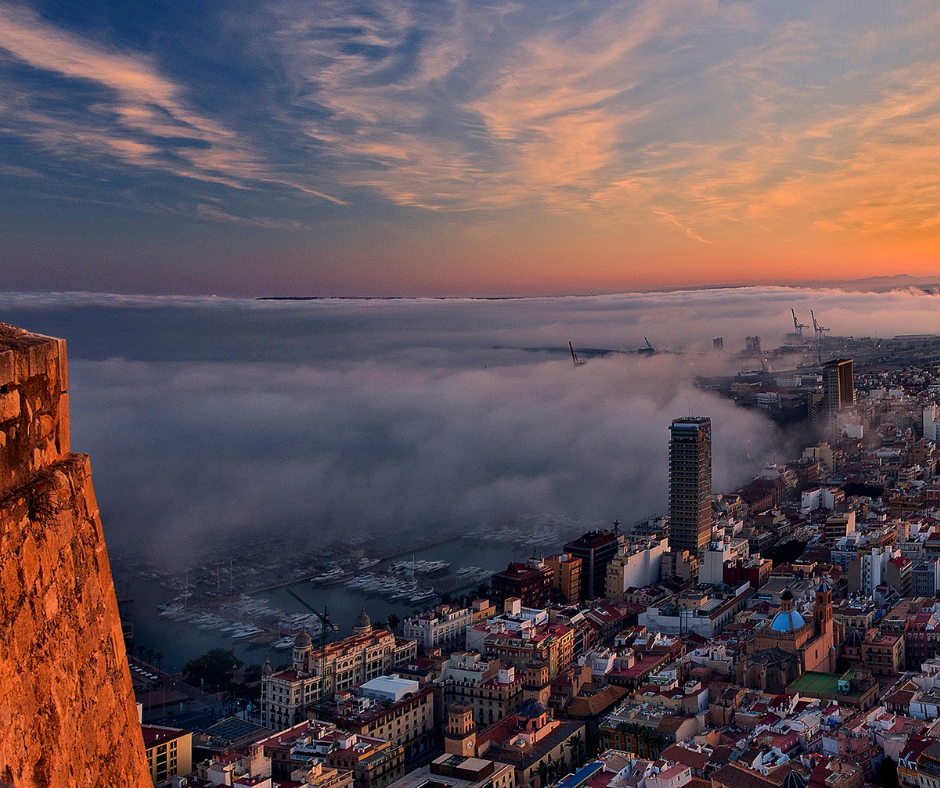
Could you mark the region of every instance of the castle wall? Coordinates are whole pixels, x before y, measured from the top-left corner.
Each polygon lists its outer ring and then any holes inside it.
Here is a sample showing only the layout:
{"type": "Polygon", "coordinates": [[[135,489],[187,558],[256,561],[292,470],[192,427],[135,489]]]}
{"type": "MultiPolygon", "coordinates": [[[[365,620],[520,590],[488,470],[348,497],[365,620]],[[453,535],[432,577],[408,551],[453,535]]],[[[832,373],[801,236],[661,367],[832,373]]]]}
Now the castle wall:
{"type": "Polygon", "coordinates": [[[121,632],[118,610],[87,456],[69,453],[68,382],[64,341],[36,336],[0,323],[0,779],[20,788],[45,788],[49,786],[116,786],[142,788],[151,785],[121,632]]]}

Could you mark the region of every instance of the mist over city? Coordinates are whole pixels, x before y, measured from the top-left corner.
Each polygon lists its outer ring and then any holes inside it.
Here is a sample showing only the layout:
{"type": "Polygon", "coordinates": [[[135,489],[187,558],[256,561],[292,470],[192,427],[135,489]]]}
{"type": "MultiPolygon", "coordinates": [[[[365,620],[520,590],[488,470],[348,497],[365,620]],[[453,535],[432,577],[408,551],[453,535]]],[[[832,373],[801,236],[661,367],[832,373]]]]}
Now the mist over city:
{"type": "Polygon", "coordinates": [[[757,363],[737,356],[747,335],[760,335],[769,350],[792,329],[791,307],[808,320],[810,308],[837,335],[890,336],[937,328],[937,297],[914,289],[884,293],[784,288],[751,288],[601,296],[496,300],[424,299],[279,301],[129,297],[86,294],[3,296],[2,305],[11,320],[69,339],[75,448],[92,454],[105,529],[115,554],[142,549],[165,561],[225,539],[258,539],[273,533],[329,541],[349,534],[374,535],[391,529],[410,538],[534,520],[554,523],[560,533],[640,520],[667,509],[667,424],[675,417],[698,413],[714,420],[715,491],[729,491],[749,481],[766,462],[784,462],[799,454],[800,429],[783,432],[759,412],[747,411],[694,385],[695,377],[734,374],[757,363]],[[589,363],[572,366],[568,341],[589,363]],[[722,336],[726,352],[713,352],[712,338],[722,336]],[[636,354],[648,339],[660,353],[636,354]]]}

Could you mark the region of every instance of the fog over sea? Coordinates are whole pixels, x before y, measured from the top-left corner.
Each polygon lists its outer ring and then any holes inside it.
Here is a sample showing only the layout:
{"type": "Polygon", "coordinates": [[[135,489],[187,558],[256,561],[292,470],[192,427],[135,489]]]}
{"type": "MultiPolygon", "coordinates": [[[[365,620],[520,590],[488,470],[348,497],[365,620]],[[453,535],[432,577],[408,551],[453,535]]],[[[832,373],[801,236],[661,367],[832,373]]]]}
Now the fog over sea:
{"type": "Polygon", "coordinates": [[[290,549],[290,535],[325,543],[352,535],[456,534],[481,526],[503,527],[522,517],[588,528],[641,519],[666,510],[668,423],[679,415],[712,417],[715,490],[733,489],[749,480],[765,462],[787,460],[797,449],[758,412],[746,411],[693,386],[693,377],[739,371],[745,335],[760,335],[765,351],[781,343],[792,326],[790,307],[807,324],[811,307],[832,335],[887,336],[908,333],[940,333],[940,298],[914,290],[882,293],[764,287],[635,294],[494,300],[408,299],[277,301],[91,294],[0,294],[0,320],[68,340],[73,450],[91,453],[94,482],[111,556],[143,551],[171,561],[234,536],[261,551],[290,549]],[[663,354],[594,355],[591,349],[636,351],[646,338],[663,354]],[[568,352],[569,340],[589,361],[575,368],[568,352]],[[725,353],[712,353],[712,338],[723,336],[725,353]]]}

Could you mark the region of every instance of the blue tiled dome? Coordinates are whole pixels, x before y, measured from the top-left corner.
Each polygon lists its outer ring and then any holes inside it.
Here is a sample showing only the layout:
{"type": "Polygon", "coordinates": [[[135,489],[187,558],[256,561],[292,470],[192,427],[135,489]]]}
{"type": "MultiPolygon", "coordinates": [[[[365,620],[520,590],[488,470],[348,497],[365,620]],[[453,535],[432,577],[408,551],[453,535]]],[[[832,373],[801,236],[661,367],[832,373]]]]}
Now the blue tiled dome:
{"type": "Polygon", "coordinates": [[[793,610],[788,612],[780,611],[774,618],[771,625],[771,630],[779,632],[787,632],[797,630],[804,626],[805,622],[799,611],[793,610]]]}

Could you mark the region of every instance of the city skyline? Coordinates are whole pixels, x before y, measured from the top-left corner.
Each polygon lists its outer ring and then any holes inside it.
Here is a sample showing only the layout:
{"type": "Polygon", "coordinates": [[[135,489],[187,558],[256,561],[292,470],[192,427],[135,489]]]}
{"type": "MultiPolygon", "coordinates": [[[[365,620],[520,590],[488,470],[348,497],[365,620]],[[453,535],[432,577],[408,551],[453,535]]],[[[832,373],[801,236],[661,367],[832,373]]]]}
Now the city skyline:
{"type": "Polygon", "coordinates": [[[0,264],[5,290],[242,295],[498,295],[593,292],[935,274],[940,194],[931,174],[936,168],[937,64],[930,52],[940,30],[940,12],[929,3],[907,2],[848,10],[804,2],[769,7],[745,2],[546,4],[299,3],[277,0],[243,9],[227,3],[175,8],[107,2],[66,6],[36,0],[0,6],[0,81],[4,94],[0,180],[4,239],[0,264]]]}

